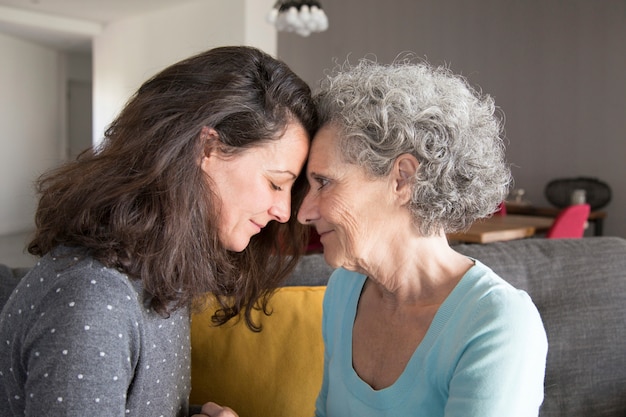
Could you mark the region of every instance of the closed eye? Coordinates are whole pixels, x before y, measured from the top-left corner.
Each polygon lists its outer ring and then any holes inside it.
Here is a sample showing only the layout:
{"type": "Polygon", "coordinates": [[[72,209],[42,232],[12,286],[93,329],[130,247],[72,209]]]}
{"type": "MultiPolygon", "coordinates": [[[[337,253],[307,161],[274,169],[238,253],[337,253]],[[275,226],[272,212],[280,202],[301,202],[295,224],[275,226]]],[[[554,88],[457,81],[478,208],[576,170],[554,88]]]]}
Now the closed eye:
{"type": "Polygon", "coordinates": [[[275,191],[282,191],[282,187],[275,184],[276,183],[270,182],[271,186],[271,188],[275,191]]]}
{"type": "Polygon", "coordinates": [[[319,176],[318,177],[317,175],[312,177],[313,181],[318,185],[317,189],[320,190],[326,186],[330,181],[326,178],[319,176]]]}

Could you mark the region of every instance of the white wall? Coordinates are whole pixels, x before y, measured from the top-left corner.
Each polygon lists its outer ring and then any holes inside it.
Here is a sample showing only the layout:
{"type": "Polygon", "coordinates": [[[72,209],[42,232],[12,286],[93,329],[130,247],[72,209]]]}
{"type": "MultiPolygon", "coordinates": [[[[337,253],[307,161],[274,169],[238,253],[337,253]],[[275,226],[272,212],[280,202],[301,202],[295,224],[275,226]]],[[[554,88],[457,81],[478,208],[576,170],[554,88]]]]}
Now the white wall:
{"type": "Polygon", "coordinates": [[[93,71],[91,53],[86,53],[78,52],[76,53],[70,53],[66,55],[67,67],[66,72],[66,76],[68,80],[91,82],[93,71]]]}
{"type": "Polygon", "coordinates": [[[216,46],[245,44],[259,47],[272,55],[276,54],[276,33],[272,26],[265,22],[265,14],[274,3],[270,0],[201,0],[123,20],[108,25],[94,41],[94,143],[100,142],[106,128],[128,99],[144,81],[165,67],[187,57],[216,46]],[[259,10],[264,11],[257,15],[259,10]]]}
{"type": "Polygon", "coordinates": [[[93,142],[101,140],[105,128],[140,84],[161,69],[183,58],[210,48],[222,45],[245,44],[259,47],[272,55],[276,54],[276,30],[265,22],[265,13],[273,6],[273,0],[199,0],[130,19],[111,23],[94,42],[93,59],[93,75],[85,73],[92,70],[84,56],[69,55],[0,33],[0,51],[2,55],[0,66],[0,148],[0,236],[32,229],[36,202],[32,185],[37,176],[60,163],[64,159],[67,140],[66,86],[69,79],[93,80],[94,92],[94,115],[93,142]]]}
{"type": "Polygon", "coordinates": [[[605,234],[626,237],[626,5],[623,0],[510,0],[396,0],[386,3],[379,0],[322,1],[330,22],[329,31],[303,38],[293,34],[279,33],[277,54],[316,88],[326,69],[346,60],[354,61],[368,54],[382,62],[391,62],[400,52],[409,51],[436,64],[445,63],[493,96],[506,115],[507,156],[511,164],[517,187],[525,189],[531,202],[537,205],[547,205],[543,192],[545,185],[553,178],[584,176],[597,177],[609,183],[613,191],[613,200],[606,208],[605,234]]]}
{"type": "Polygon", "coordinates": [[[63,128],[63,115],[61,103],[60,84],[64,70],[63,55],[53,50],[8,36],[0,34],[0,50],[2,54],[2,62],[0,66],[0,125],[2,129],[0,135],[0,194],[0,234],[9,234],[30,229],[36,204],[33,191],[33,182],[42,173],[59,162],[61,155],[61,140],[63,128]]]}

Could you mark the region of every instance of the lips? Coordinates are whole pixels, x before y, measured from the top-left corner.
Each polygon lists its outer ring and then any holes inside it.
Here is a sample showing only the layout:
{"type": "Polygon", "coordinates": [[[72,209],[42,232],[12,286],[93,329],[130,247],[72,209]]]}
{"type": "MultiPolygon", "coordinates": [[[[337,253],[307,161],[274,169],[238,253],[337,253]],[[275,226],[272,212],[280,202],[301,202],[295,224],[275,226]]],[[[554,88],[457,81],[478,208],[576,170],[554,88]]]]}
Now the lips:
{"type": "Polygon", "coordinates": [[[254,221],[251,220],[249,221],[259,229],[257,233],[261,231],[260,230],[264,228],[266,226],[264,225],[259,224],[254,221]]]}

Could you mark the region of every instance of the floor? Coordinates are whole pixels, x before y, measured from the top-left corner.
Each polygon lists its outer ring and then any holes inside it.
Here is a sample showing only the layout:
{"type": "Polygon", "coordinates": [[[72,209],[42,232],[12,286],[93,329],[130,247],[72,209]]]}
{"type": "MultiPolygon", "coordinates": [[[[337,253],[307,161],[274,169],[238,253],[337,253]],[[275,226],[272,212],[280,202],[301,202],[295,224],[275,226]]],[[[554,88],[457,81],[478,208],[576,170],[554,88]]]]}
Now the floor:
{"type": "Polygon", "coordinates": [[[20,267],[28,267],[33,266],[36,262],[36,258],[28,253],[25,248],[31,235],[30,231],[29,232],[19,233],[7,235],[0,235],[0,264],[3,264],[13,268],[20,267]]]}

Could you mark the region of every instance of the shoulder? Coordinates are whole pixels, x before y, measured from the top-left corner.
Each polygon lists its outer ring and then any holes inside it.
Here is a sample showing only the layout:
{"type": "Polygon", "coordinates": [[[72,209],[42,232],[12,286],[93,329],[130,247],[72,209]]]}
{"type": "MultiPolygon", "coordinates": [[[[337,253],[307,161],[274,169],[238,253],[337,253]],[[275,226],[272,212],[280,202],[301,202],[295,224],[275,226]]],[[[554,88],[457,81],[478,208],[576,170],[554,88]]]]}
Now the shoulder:
{"type": "Polygon", "coordinates": [[[139,296],[129,279],[117,271],[107,268],[90,258],[59,258],[47,255],[21,281],[2,314],[5,326],[2,333],[13,346],[25,355],[33,355],[37,358],[44,358],[48,352],[69,352],[63,359],[74,358],[78,364],[84,359],[90,361],[104,352],[111,358],[121,358],[122,363],[127,358],[135,358],[140,346],[142,315],[143,308],[139,296]],[[10,328],[13,334],[5,333],[10,328]]]}
{"type": "Polygon", "coordinates": [[[45,317],[55,316],[59,319],[79,316],[112,321],[138,319],[141,313],[140,295],[134,287],[130,279],[118,271],[104,266],[90,257],[63,257],[50,254],[41,259],[18,286],[19,295],[18,302],[29,303],[28,309],[39,319],[45,317]]]}
{"type": "Polygon", "coordinates": [[[460,291],[462,296],[473,302],[476,306],[501,310],[512,310],[523,309],[536,310],[536,309],[529,295],[524,291],[513,286],[498,275],[488,267],[479,261],[475,261],[475,266],[468,271],[459,284],[460,291]]]}
{"type": "Polygon", "coordinates": [[[545,332],[540,315],[530,296],[525,291],[515,288],[480,262],[476,260],[476,264],[463,278],[453,293],[454,306],[457,311],[456,318],[456,324],[475,335],[499,333],[514,340],[522,341],[526,337],[545,338],[545,332]]]}

